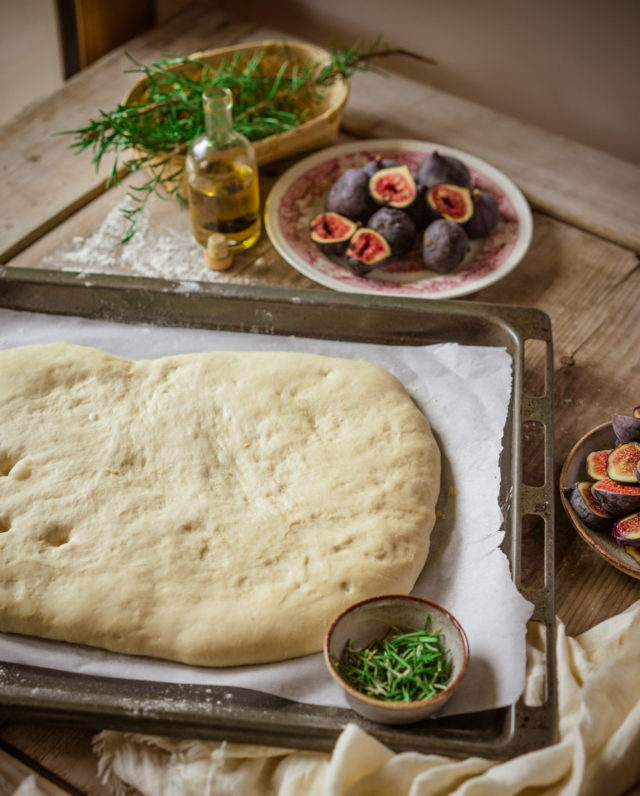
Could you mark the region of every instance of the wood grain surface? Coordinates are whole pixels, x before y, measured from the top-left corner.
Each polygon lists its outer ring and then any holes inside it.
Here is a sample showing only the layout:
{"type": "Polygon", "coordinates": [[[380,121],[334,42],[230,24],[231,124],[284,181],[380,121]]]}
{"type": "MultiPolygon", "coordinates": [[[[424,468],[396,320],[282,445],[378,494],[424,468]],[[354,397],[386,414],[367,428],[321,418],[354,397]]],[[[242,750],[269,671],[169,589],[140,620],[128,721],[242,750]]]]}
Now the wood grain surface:
{"type": "MultiPolygon", "coordinates": [[[[399,137],[437,141],[477,155],[504,171],[523,189],[534,209],[534,232],[531,247],[518,267],[498,283],[474,295],[472,300],[537,307],[550,315],[553,330],[555,391],[554,404],[556,478],[573,443],[591,428],[640,404],[637,309],[640,305],[640,168],[400,77],[363,74],[353,80],[351,96],[343,118],[341,139],[399,137]]],[[[127,63],[122,47],[72,79],[60,92],[28,109],[3,130],[0,157],[1,260],[11,266],[58,269],[65,266],[62,255],[73,238],[89,238],[125,192],[131,176],[119,187],[104,192],[105,171],[95,174],[87,157],[70,155],[66,137],[52,137],[52,132],[81,126],[98,108],[114,106],[133,79],[122,72],[127,63]]],[[[640,597],[640,583],[611,567],[578,538],[556,499],[556,605],[559,618],[572,636],[623,610],[640,597]]],[[[8,722],[0,727],[0,776],[10,783],[25,771],[51,775],[42,787],[43,793],[107,793],[98,778],[89,731],[8,722]]],[[[206,8],[192,7],[165,25],[132,41],[126,49],[142,60],[276,36],[278,32],[259,29],[206,8]]],[[[257,247],[236,257],[232,269],[218,278],[231,283],[290,286],[301,290],[320,287],[290,267],[275,251],[264,233],[257,247]]],[[[164,202],[149,207],[156,224],[188,225],[188,218],[164,202]]],[[[263,200],[273,182],[293,161],[284,161],[261,169],[263,200]]],[[[542,366],[542,350],[534,348],[527,352],[527,378],[536,386],[542,366]]]]}

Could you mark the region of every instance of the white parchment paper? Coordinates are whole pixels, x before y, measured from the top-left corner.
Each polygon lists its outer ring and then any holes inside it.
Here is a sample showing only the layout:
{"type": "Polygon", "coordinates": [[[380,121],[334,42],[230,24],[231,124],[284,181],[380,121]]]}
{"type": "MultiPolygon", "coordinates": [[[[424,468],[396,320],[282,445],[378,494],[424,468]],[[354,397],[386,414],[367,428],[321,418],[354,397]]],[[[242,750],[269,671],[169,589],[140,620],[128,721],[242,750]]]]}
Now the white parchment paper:
{"type": "MultiPolygon", "coordinates": [[[[215,350],[290,350],[369,360],[389,370],[401,380],[429,419],[443,454],[443,474],[436,526],[432,535],[429,558],[413,592],[447,607],[460,621],[469,637],[471,663],[462,686],[442,711],[447,714],[484,710],[513,704],[523,690],[525,673],[525,630],[533,608],[517,591],[511,579],[508,560],[499,549],[503,534],[498,498],[500,483],[499,458],[512,384],[512,362],[505,348],[467,346],[451,343],[426,346],[390,346],[201,330],[129,325],[11,311],[0,309],[0,348],[59,341],[92,346],[135,360],[182,353],[215,350]]],[[[347,707],[341,690],[329,677],[320,653],[275,664],[217,669],[199,668],[28,637],[0,634],[0,661],[28,664],[86,674],[147,680],[250,688],[311,704],[347,707]]]]}

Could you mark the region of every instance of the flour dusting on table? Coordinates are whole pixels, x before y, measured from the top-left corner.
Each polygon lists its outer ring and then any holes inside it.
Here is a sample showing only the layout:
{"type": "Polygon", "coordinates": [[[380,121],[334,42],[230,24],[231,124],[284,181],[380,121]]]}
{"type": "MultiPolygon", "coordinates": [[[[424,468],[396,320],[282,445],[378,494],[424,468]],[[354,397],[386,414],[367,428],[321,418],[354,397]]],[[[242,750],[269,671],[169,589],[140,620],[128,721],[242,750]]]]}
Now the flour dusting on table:
{"type": "Polygon", "coordinates": [[[122,212],[134,206],[130,197],[126,198],[114,206],[94,233],[88,237],[77,236],[73,238],[69,249],[43,258],[44,267],[55,267],[64,271],[80,271],[84,274],[101,273],[138,276],[183,281],[215,282],[220,280],[220,273],[209,270],[204,263],[204,249],[195,240],[189,231],[179,231],[171,227],[164,226],[159,234],[154,231],[147,216],[141,216],[135,235],[125,244],[120,243],[128,228],[128,222],[122,212]]]}

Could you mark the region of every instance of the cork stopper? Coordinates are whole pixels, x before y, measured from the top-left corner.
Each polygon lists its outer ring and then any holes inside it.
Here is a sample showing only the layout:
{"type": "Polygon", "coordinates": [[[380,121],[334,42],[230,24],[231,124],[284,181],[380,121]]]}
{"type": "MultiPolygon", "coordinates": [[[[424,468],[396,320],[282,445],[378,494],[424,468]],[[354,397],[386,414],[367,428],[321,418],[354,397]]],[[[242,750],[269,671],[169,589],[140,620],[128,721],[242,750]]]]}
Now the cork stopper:
{"type": "Polygon", "coordinates": [[[228,243],[226,237],[221,233],[212,233],[207,240],[207,245],[205,255],[205,260],[206,264],[209,269],[221,271],[227,269],[231,266],[233,258],[229,251],[228,243]]]}

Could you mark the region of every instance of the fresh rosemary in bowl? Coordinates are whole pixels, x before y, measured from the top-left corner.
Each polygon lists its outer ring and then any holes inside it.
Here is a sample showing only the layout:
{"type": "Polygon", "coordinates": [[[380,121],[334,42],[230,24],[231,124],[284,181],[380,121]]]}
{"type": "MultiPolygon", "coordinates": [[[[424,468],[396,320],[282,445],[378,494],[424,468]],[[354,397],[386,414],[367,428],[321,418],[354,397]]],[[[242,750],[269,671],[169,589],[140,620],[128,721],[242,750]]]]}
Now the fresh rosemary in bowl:
{"type": "Polygon", "coordinates": [[[426,616],[425,629],[406,632],[392,626],[390,635],[384,639],[376,639],[363,648],[357,649],[348,641],[339,660],[334,654],[332,659],[339,674],[347,683],[365,695],[382,700],[407,702],[428,699],[447,687],[453,671],[453,663],[450,650],[445,649],[442,630],[430,631],[430,617],[426,616]]]}
{"type": "Polygon", "coordinates": [[[382,45],[378,37],[370,46],[341,47],[331,51],[324,60],[300,57],[293,49],[304,51],[305,45],[272,42],[272,48],[256,49],[247,43],[245,50],[233,47],[229,56],[210,63],[205,53],[156,61],[147,66],[130,58],[134,66],[126,72],[139,75],[139,80],[126,101],[110,111],[102,110],[82,128],[61,132],[75,137],[70,147],[78,152],[90,150],[97,169],[106,156],[114,157],[107,186],[117,183],[128,173],[144,169],[149,174],[143,184],[129,188],[134,206],[123,211],[130,225],[122,242],[130,238],[149,198],[155,194],[185,203],[182,184],[185,169],[184,156],[190,142],[204,130],[203,95],[212,86],[231,89],[233,96],[233,127],[253,142],[288,134],[311,120],[325,94],[357,72],[373,70],[372,61],[394,55],[404,55],[431,63],[429,58],[382,45]],[[282,51],[275,58],[274,47],[282,51]]]}

